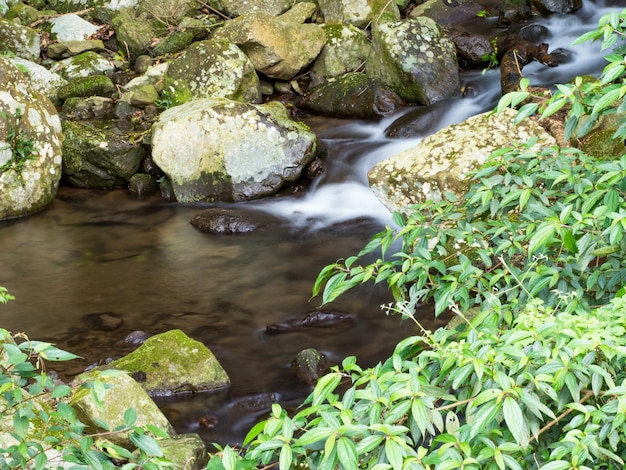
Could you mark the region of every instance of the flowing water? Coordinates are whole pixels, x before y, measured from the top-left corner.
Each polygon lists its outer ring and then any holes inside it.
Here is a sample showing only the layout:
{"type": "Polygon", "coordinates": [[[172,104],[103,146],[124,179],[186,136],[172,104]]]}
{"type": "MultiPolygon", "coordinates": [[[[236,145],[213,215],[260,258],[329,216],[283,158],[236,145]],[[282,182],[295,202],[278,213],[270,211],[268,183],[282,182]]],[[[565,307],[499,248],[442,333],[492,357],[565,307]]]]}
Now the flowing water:
{"type": "MultiPolygon", "coordinates": [[[[366,173],[375,163],[417,143],[423,135],[399,141],[385,137],[385,130],[397,119],[416,109],[409,109],[376,123],[309,117],[305,118],[329,147],[325,172],[305,194],[249,203],[243,206],[268,211],[286,218],[288,228],[279,231],[230,236],[200,234],[188,222],[204,205],[182,205],[130,198],[125,191],[88,191],[62,187],[52,205],[41,214],[0,223],[0,285],[7,287],[17,299],[0,308],[0,326],[15,332],[24,331],[33,339],[49,339],[85,358],[61,370],[68,376],[92,364],[122,355],[134,348],[123,341],[135,329],[153,334],[178,327],[212,349],[231,377],[232,387],[223,391],[157,400],[179,432],[197,432],[208,442],[238,442],[256,419],[266,413],[272,400],[294,405],[310,391],[307,385],[299,384],[289,367],[298,350],[315,347],[335,362],[354,354],[362,365],[371,365],[389,355],[398,340],[414,332],[413,323],[384,315],[379,306],[390,299],[384,290],[368,287],[347,295],[329,308],[354,314],[355,323],[269,336],[264,326],[319,308],[320,299],[310,299],[311,287],[320,268],[358,251],[370,237],[391,220],[389,214],[368,189],[366,173]]],[[[567,48],[572,60],[554,69],[532,64],[523,70],[535,85],[564,82],[577,75],[599,72],[604,64],[597,45],[569,46],[576,37],[595,26],[600,15],[609,9],[602,4],[588,2],[576,15],[556,16],[542,22],[551,30],[550,49],[567,48]]],[[[492,108],[500,97],[498,71],[464,73],[463,80],[475,90],[472,98],[459,98],[440,106],[425,134],[492,108]]],[[[431,329],[439,324],[427,309],[420,313],[423,323],[431,329]]]]}

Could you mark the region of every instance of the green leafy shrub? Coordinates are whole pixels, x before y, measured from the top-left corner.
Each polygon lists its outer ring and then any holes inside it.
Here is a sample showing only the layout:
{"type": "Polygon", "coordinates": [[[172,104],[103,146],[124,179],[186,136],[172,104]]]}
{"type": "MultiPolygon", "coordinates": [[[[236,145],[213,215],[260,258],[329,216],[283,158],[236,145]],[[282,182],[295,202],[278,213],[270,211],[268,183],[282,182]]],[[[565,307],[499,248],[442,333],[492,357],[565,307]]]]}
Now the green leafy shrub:
{"type": "Polygon", "coordinates": [[[9,118],[5,113],[0,112],[0,118],[6,121],[7,131],[5,138],[6,142],[4,147],[0,147],[0,150],[11,150],[12,157],[0,167],[0,172],[5,172],[11,170],[21,172],[26,162],[33,159],[37,156],[35,149],[35,141],[30,138],[23,130],[18,131],[16,125],[13,121],[19,122],[22,117],[21,111],[18,109],[13,117],[9,118]]]}
{"type": "MultiPolygon", "coordinates": [[[[140,427],[134,425],[137,417],[133,409],[127,410],[124,416],[124,424],[115,429],[109,429],[105,423],[101,423],[101,430],[94,434],[87,433],[84,425],[78,418],[74,409],[70,404],[70,399],[75,390],[66,384],[56,383],[45,371],[45,361],[67,361],[78,357],[46,342],[29,340],[23,333],[13,335],[4,329],[0,329],[0,427],[0,469],[20,469],[31,468],[35,470],[54,468],[69,463],[76,469],[110,469],[120,467],[124,469],[141,468],[151,470],[172,467],[164,458],[157,441],[147,433],[160,437],[168,437],[164,432],[153,426],[140,427]],[[135,448],[129,450],[113,443],[106,438],[121,433],[127,433],[135,448]]],[[[82,385],[88,388],[95,402],[101,404],[107,387],[103,381],[96,380],[82,385]]],[[[0,288],[0,299],[11,300],[5,288],[0,288]]],[[[116,372],[108,371],[103,374],[116,372]]]]}

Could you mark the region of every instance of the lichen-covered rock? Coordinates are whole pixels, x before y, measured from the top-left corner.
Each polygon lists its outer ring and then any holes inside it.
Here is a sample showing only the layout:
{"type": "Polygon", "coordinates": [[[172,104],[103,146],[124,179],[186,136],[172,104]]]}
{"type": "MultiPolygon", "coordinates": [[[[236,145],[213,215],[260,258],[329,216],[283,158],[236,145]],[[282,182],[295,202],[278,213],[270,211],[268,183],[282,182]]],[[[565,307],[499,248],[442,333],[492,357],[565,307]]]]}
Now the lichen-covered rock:
{"type": "Polygon", "coordinates": [[[4,16],[8,20],[13,20],[18,19],[22,25],[28,25],[40,19],[44,14],[39,11],[35,7],[21,3],[17,3],[11,6],[4,16]]]}
{"type": "Polygon", "coordinates": [[[139,348],[125,356],[111,363],[112,367],[126,371],[152,396],[158,396],[171,395],[176,393],[210,391],[230,386],[230,379],[218,361],[210,350],[200,342],[190,338],[180,330],[171,330],[148,338],[139,348]]]}
{"type": "Polygon", "coordinates": [[[231,99],[237,101],[256,103],[261,102],[261,95],[259,79],[254,66],[245,54],[232,42],[211,39],[192,44],[181,57],[172,61],[167,70],[164,81],[164,90],[171,99],[173,105],[179,105],[192,99],[218,97],[231,99]]]}
{"type": "Polygon", "coordinates": [[[313,82],[316,84],[324,79],[341,75],[351,72],[354,72],[363,67],[370,53],[370,42],[365,32],[351,25],[327,23],[321,26],[326,36],[326,44],[317,58],[316,58],[311,70],[313,82]]]}
{"type": "Polygon", "coordinates": [[[297,180],[303,169],[315,156],[317,141],[316,137],[306,125],[293,121],[282,104],[277,102],[260,105],[247,104],[221,99],[200,99],[172,108],[162,113],[152,129],[152,157],[171,182],[176,199],[181,202],[210,201],[239,201],[253,199],[274,194],[283,186],[297,180]]]}
{"type": "Polygon", "coordinates": [[[60,41],[73,41],[71,40],[81,41],[85,40],[98,31],[99,27],[74,14],[68,14],[51,18],[47,21],[51,26],[50,31],[53,39],[60,41]]]}
{"type": "Polygon", "coordinates": [[[36,91],[30,86],[28,77],[23,73],[7,58],[0,56],[0,219],[23,216],[36,212],[46,207],[55,196],[61,174],[61,146],[62,136],[61,123],[57,112],[50,100],[36,91]]]}
{"type": "Polygon", "coordinates": [[[64,137],[63,142],[63,173],[64,179],[76,187],[89,188],[107,189],[127,186],[131,176],[137,172],[141,162],[145,155],[145,151],[141,145],[131,142],[123,136],[110,130],[97,128],[77,122],[65,120],[63,124],[64,137]]]}
{"type": "Polygon", "coordinates": [[[316,10],[315,4],[306,2],[296,4],[292,9],[280,16],[274,17],[265,13],[248,13],[228,22],[214,34],[214,38],[229,41],[239,46],[248,57],[257,71],[269,77],[281,80],[290,80],[301,70],[312,62],[318,55],[325,44],[325,32],[318,24],[304,23],[305,19],[316,10]]]}
{"type": "MultiPolygon", "coordinates": [[[[101,406],[95,402],[89,390],[85,389],[80,390],[71,398],[71,404],[74,408],[80,421],[87,425],[87,430],[93,432],[102,429],[98,422],[103,422],[108,424],[109,429],[114,429],[119,426],[124,426],[124,413],[131,408],[136,412],[137,419],[133,425],[137,426],[154,425],[173,436],[177,434],[167,419],[141,385],[124,372],[120,370],[115,373],[101,374],[97,371],[84,374],[75,381],[76,385],[89,381],[99,380],[107,384],[101,406]]],[[[127,433],[117,434],[113,433],[107,436],[114,444],[129,446],[127,433]]]]}
{"type": "Polygon", "coordinates": [[[368,174],[371,189],[381,201],[391,212],[404,211],[411,205],[427,200],[440,201],[444,192],[450,192],[461,195],[468,189],[467,173],[483,164],[489,155],[497,149],[511,145],[516,142],[524,142],[533,137],[537,137],[537,146],[542,147],[556,144],[554,138],[534,121],[526,120],[518,125],[512,124],[516,113],[508,109],[500,114],[485,113],[475,116],[461,123],[449,126],[424,139],[416,146],[379,163],[368,174]]]}
{"type": "Polygon", "coordinates": [[[476,19],[479,12],[485,8],[473,0],[455,0],[453,4],[439,0],[429,0],[416,6],[411,12],[409,16],[414,17],[424,16],[433,19],[437,24],[444,25],[461,23],[476,19]]]}
{"type": "Polygon", "coordinates": [[[208,461],[208,455],[206,445],[200,436],[194,433],[190,433],[172,437],[167,439],[163,439],[158,442],[163,452],[164,458],[173,463],[176,470],[200,470],[205,469],[208,461]]]}
{"type": "Polygon", "coordinates": [[[62,13],[68,13],[75,12],[87,9],[91,9],[101,7],[112,10],[119,10],[122,8],[133,8],[137,6],[139,0],[47,0],[48,7],[62,13]]]}
{"type": "Polygon", "coordinates": [[[40,54],[40,39],[39,34],[36,30],[8,20],[0,17],[0,51],[11,52],[17,56],[34,62],[38,61],[40,54]]]}
{"type": "Polygon", "coordinates": [[[59,103],[57,92],[59,88],[67,83],[65,79],[59,75],[36,63],[16,57],[11,59],[10,59],[12,63],[25,72],[28,76],[30,86],[38,92],[49,98],[55,105],[59,103]]]}
{"type": "Polygon", "coordinates": [[[422,104],[429,104],[449,98],[458,94],[460,90],[460,81],[454,44],[444,36],[435,22],[427,17],[420,17],[398,22],[381,24],[373,30],[372,48],[366,67],[367,74],[373,78],[377,78],[394,90],[402,98],[407,101],[422,104]]]}
{"type": "Polygon", "coordinates": [[[65,84],[58,88],[57,93],[58,98],[62,101],[74,97],[109,96],[116,90],[115,86],[109,77],[102,75],[93,75],[91,76],[74,78],[70,80],[65,84]]]}
{"type": "Polygon", "coordinates": [[[273,16],[277,16],[288,10],[294,4],[293,0],[208,0],[207,2],[211,7],[229,17],[235,17],[250,13],[261,12],[273,16]]]}
{"type": "Polygon", "coordinates": [[[50,71],[58,74],[68,80],[80,77],[85,77],[104,74],[114,70],[114,66],[106,59],[93,51],[86,51],[75,56],[64,59],[57,62],[50,67],[50,71]]]}
{"type": "Polygon", "coordinates": [[[112,21],[118,43],[121,51],[127,51],[129,55],[128,59],[132,61],[137,57],[149,51],[153,38],[158,37],[154,26],[148,15],[144,12],[137,14],[133,8],[122,8],[112,21]]]}
{"type": "Polygon", "coordinates": [[[362,73],[355,72],[332,78],[310,89],[298,104],[302,108],[311,110],[317,113],[337,117],[346,117],[370,119],[383,117],[391,113],[404,104],[400,97],[381,82],[373,79],[362,73]]]}
{"type": "Polygon", "coordinates": [[[197,11],[199,4],[196,0],[139,0],[138,5],[138,11],[147,13],[149,17],[154,18],[169,25],[177,25],[182,18],[186,16],[191,16],[197,11]]]}
{"type": "Polygon", "coordinates": [[[351,24],[360,28],[365,28],[368,24],[377,23],[382,16],[389,17],[395,20],[400,20],[400,13],[396,1],[380,0],[318,0],[319,6],[324,18],[327,23],[344,23],[351,24]]]}

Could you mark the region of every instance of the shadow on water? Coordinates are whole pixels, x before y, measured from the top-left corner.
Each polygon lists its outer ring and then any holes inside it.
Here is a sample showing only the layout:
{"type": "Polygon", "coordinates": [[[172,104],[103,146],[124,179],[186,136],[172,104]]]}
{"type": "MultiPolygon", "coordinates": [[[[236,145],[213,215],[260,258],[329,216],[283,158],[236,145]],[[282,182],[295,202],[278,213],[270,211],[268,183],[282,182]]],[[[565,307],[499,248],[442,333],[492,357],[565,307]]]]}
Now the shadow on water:
{"type": "MultiPolygon", "coordinates": [[[[49,209],[25,219],[0,222],[0,285],[7,287],[17,299],[2,307],[0,327],[25,332],[32,338],[48,339],[85,358],[59,371],[70,376],[95,363],[121,356],[136,347],[123,340],[135,330],[153,334],[178,327],[212,349],[232,379],[232,387],[219,392],[158,399],[160,405],[179,432],[197,431],[207,442],[238,443],[255,420],[267,413],[273,401],[294,407],[310,390],[298,381],[289,367],[298,351],[313,346],[335,362],[354,354],[362,366],[372,365],[390,354],[398,340],[416,332],[413,324],[395,317],[387,318],[378,306],[389,300],[385,291],[367,286],[340,299],[329,308],[352,314],[356,321],[327,328],[310,328],[279,335],[265,335],[265,326],[320,307],[318,299],[309,300],[315,276],[325,265],[355,253],[391,218],[367,187],[367,171],[379,161],[416,144],[425,135],[493,107],[499,97],[497,71],[466,73],[463,78],[476,94],[428,110],[409,109],[376,123],[310,118],[310,122],[329,148],[325,173],[305,195],[250,203],[246,206],[271,212],[288,220],[287,229],[235,236],[211,236],[196,231],[188,221],[205,206],[189,206],[128,198],[126,191],[88,191],[63,187],[49,209]],[[407,138],[391,139],[405,124],[398,119],[411,112],[426,123],[407,138]]],[[[571,54],[576,59],[566,66],[548,70],[533,65],[527,70],[538,81],[549,72],[549,82],[564,82],[575,75],[586,73],[590,63],[597,71],[598,46],[590,46],[571,54]],[[566,76],[553,77],[558,70],[566,76]]],[[[557,26],[547,25],[552,31],[574,31],[554,39],[556,45],[569,44],[584,30],[593,28],[602,9],[587,2],[579,14],[553,18],[557,26]]],[[[419,314],[426,327],[433,328],[442,323],[427,310],[419,314]]]]}

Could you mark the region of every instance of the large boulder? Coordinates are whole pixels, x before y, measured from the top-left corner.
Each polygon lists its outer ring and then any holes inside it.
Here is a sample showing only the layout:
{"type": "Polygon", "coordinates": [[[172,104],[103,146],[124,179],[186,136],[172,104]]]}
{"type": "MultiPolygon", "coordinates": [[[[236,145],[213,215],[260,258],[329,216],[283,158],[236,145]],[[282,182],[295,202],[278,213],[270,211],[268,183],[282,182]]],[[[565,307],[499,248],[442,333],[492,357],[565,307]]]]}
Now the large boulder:
{"type": "Polygon", "coordinates": [[[437,24],[442,25],[459,24],[476,19],[479,12],[485,8],[473,0],[456,0],[453,2],[446,2],[439,0],[428,0],[416,6],[411,12],[409,16],[414,17],[424,16],[433,19],[437,24]]]}
{"type": "Polygon", "coordinates": [[[141,145],[130,141],[127,137],[107,129],[99,129],[80,122],[65,120],[63,124],[64,135],[63,144],[63,171],[64,179],[76,187],[98,189],[108,189],[127,186],[131,176],[137,172],[141,162],[145,155],[145,151],[141,145]]]}
{"type": "Polygon", "coordinates": [[[257,71],[271,78],[282,80],[290,80],[301,70],[312,62],[318,55],[325,44],[325,32],[319,25],[304,22],[315,11],[316,7],[314,3],[297,3],[292,9],[280,16],[274,17],[266,13],[250,13],[229,21],[215,33],[214,38],[226,40],[238,45],[249,58],[257,71]]]}
{"type": "Polygon", "coordinates": [[[155,23],[144,10],[138,14],[134,8],[121,8],[112,21],[114,30],[121,51],[125,51],[128,55],[127,59],[133,62],[139,56],[148,52],[154,38],[159,36],[156,32],[155,23]]]}
{"type": "Polygon", "coordinates": [[[14,57],[10,61],[19,68],[27,73],[31,87],[51,100],[54,105],[58,104],[57,90],[68,82],[63,77],[36,63],[22,58],[14,57]]]}
{"type": "Polygon", "coordinates": [[[151,396],[167,396],[177,393],[211,391],[230,386],[230,380],[227,374],[213,354],[205,345],[189,337],[180,330],[172,330],[148,338],[139,348],[125,356],[112,362],[111,366],[129,373],[151,396]]]}
{"type": "Polygon", "coordinates": [[[59,116],[51,101],[30,86],[30,79],[23,73],[7,58],[0,56],[0,220],[30,214],[45,208],[55,196],[61,174],[61,153],[62,131],[59,116]]]}
{"type": "Polygon", "coordinates": [[[333,77],[356,71],[362,69],[368,58],[370,51],[370,42],[365,32],[352,25],[338,24],[333,24],[329,23],[321,26],[326,36],[326,44],[312,66],[311,73],[314,84],[318,83],[324,79],[333,77]]]}
{"type": "Polygon", "coordinates": [[[6,19],[0,18],[0,51],[10,52],[19,57],[35,62],[39,60],[41,43],[39,33],[35,30],[6,19]]]}
{"type": "Polygon", "coordinates": [[[369,76],[380,80],[392,88],[401,97],[407,101],[422,104],[431,104],[457,95],[461,89],[455,48],[453,43],[443,35],[437,24],[429,18],[420,17],[403,21],[383,24],[374,29],[371,53],[366,66],[366,71],[369,76]]]}
{"type": "Polygon", "coordinates": [[[152,156],[156,164],[164,171],[171,183],[176,200],[183,202],[208,201],[240,201],[258,198],[274,194],[283,186],[296,181],[304,168],[315,156],[317,141],[316,137],[306,125],[293,121],[282,104],[277,102],[260,105],[246,104],[223,99],[200,99],[172,108],[162,113],[153,127],[152,156]]]}
{"type": "Polygon", "coordinates": [[[360,28],[364,28],[373,23],[378,23],[381,18],[396,20],[400,20],[400,12],[396,1],[381,0],[318,0],[319,6],[326,22],[331,23],[342,23],[351,24],[360,28]]]}
{"type": "Polygon", "coordinates": [[[516,142],[524,142],[533,137],[537,137],[536,147],[555,145],[555,139],[534,121],[526,120],[516,126],[512,121],[517,112],[507,109],[500,114],[486,113],[475,116],[461,123],[449,126],[421,141],[418,145],[379,163],[368,173],[370,187],[382,203],[392,212],[404,211],[408,206],[429,200],[440,201],[444,192],[450,192],[461,195],[469,188],[468,172],[482,165],[493,151],[511,145],[516,142]]]}
{"type": "Polygon", "coordinates": [[[164,81],[164,90],[170,98],[173,105],[179,105],[192,99],[218,97],[231,99],[237,101],[256,103],[261,101],[260,83],[253,64],[243,52],[234,44],[230,42],[211,39],[192,44],[182,56],[172,61],[167,70],[164,81]]]}
{"type": "Polygon", "coordinates": [[[229,17],[235,17],[250,13],[261,12],[273,16],[277,16],[288,10],[293,4],[293,0],[207,0],[208,5],[229,17]]]}

